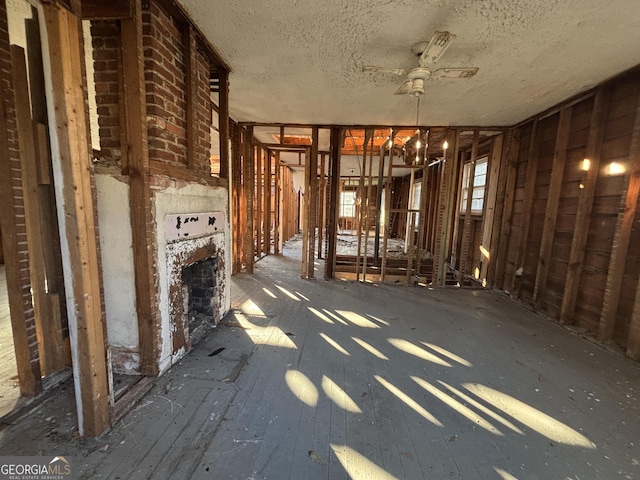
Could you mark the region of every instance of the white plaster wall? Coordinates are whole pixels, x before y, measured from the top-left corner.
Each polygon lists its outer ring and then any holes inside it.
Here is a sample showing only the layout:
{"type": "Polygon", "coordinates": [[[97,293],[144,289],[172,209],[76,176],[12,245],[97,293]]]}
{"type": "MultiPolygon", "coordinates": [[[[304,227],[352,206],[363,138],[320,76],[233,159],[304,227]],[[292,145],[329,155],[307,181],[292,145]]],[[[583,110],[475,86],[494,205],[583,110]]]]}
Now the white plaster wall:
{"type": "Polygon", "coordinates": [[[161,329],[162,343],[159,364],[160,372],[164,371],[170,367],[172,362],[172,343],[168,288],[169,284],[166,251],[167,243],[165,237],[164,217],[168,214],[207,212],[214,211],[225,211],[224,237],[224,244],[219,247],[224,249],[224,282],[223,303],[220,307],[221,315],[225,315],[230,308],[230,275],[231,255],[230,248],[231,244],[229,219],[226,213],[228,205],[228,190],[222,187],[214,188],[196,184],[191,184],[183,187],[172,187],[161,189],[154,189],[155,216],[157,225],[158,251],[157,265],[159,278],[161,329]]]}
{"type": "Polygon", "coordinates": [[[110,346],[125,347],[132,349],[138,349],[138,334],[135,292],[135,282],[129,200],[129,185],[110,175],[96,174],[96,180],[100,239],[107,324],[108,342],[110,346]]]}

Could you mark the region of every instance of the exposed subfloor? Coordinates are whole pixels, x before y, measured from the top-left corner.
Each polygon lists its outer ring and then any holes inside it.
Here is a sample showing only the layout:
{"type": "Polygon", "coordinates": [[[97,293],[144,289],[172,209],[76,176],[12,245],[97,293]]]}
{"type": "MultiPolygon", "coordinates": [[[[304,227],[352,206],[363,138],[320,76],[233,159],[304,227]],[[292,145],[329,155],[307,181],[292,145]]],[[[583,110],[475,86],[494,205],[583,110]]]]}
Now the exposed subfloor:
{"type": "Polygon", "coordinates": [[[299,279],[299,245],[292,245],[282,257],[268,256],[256,264],[255,274],[233,277],[233,312],[166,375],[157,379],[153,390],[109,432],[94,440],[79,440],[73,430],[73,405],[70,385],[0,432],[1,454],[69,455],[81,478],[226,479],[446,479],[640,479],[640,411],[638,401],[640,366],[616,352],[603,348],[494,292],[476,289],[433,289],[299,279]]]}

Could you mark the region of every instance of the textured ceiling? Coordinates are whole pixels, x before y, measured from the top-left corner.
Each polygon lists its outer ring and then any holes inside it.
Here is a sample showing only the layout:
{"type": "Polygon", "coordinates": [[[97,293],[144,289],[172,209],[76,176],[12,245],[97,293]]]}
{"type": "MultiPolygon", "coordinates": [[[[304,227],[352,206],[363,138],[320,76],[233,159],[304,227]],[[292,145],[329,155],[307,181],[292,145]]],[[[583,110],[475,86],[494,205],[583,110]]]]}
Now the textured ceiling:
{"type": "Polygon", "coordinates": [[[230,77],[230,112],[233,119],[242,122],[356,125],[414,125],[416,121],[416,98],[394,95],[403,78],[387,73],[361,71],[366,65],[410,69],[418,65],[411,48],[414,43],[427,40],[438,30],[448,30],[458,37],[434,67],[479,67],[478,73],[470,79],[429,79],[425,85],[425,94],[421,101],[419,121],[420,125],[458,125],[505,126],[517,123],[640,63],[640,6],[637,0],[408,0],[280,0],[260,1],[230,0],[213,2],[206,0],[178,0],[232,69],[230,77]]]}

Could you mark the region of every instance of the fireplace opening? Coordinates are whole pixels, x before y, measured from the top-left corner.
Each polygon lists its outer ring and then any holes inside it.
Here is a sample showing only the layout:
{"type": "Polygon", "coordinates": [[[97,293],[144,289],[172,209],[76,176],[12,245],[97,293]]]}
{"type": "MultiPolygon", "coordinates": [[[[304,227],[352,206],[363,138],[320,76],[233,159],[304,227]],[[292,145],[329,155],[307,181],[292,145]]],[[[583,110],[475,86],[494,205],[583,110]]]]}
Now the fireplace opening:
{"type": "Polygon", "coordinates": [[[214,313],[216,309],[214,304],[216,284],[216,273],[218,269],[218,260],[217,255],[197,262],[182,269],[182,286],[183,314],[187,319],[187,324],[191,340],[194,341],[194,336],[198,336],[198,331],[202,330],[206,330],[207,326],[215,322],[214,313]]]}

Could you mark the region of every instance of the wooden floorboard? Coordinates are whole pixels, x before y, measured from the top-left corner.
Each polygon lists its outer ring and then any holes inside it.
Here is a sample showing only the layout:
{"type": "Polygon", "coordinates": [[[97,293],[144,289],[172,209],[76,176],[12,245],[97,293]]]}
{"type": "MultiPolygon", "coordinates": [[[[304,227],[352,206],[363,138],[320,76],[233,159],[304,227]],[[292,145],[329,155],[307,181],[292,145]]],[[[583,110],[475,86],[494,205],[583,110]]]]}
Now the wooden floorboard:
{"type": "MultiPolygon", "coordinates": [[[[640,421],[640,366],[623,355],[603,348],[495,292],[480,289],[411,287],[299,279],[298,251],[287,245],[284,257],[267,256],[255,264],[255,276],[242,275],[232,278],[232,313],[183,359],[161,378],[140,404],[87,452],[57,444],[57,449],[76,459],[81,478],[303,479],[307,480],[344,479],[535,479],[640,478],[640,455],[636,447],[640,421]],[[224,352],[211,356],[222,345],[224,352]]],[[[12,454],[28,454],[30,444],[43,451],[43,439],[52,433],[44,411],[40,422],[22,432],[20,447],[14,439],[21,432],[17,425],[1,433],[0,448],[12,454]]]]}

